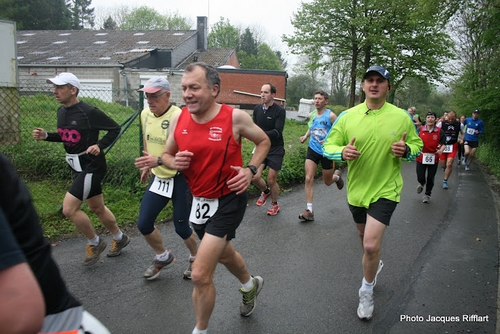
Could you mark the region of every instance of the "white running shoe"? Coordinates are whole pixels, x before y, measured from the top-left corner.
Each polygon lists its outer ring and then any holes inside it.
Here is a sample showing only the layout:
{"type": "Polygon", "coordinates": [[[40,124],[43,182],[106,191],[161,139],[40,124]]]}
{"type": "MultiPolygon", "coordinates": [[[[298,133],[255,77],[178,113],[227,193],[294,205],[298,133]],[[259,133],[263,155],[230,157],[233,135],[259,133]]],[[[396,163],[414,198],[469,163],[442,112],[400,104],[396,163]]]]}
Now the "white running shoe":
{"type": "Polygon", "coordinates": [[[359,303],[357,311],[357,314],[360,320],[368,320],[372,317],[374,308],[373,294],[373,290],[362,290],[360,287],[359,292],[359,303]]]}

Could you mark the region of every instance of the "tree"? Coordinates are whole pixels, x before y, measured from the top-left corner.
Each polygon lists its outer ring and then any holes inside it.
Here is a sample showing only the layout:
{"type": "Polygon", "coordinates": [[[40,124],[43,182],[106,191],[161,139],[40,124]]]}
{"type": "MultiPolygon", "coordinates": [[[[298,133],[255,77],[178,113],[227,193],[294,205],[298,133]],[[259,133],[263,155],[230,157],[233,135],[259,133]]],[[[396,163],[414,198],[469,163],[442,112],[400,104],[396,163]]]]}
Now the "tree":
{"type": "Polygon", "coordinates": [[[500,8],[496,0],[470,0],[465,2],[463,7],[454,19],[455,24],[452,28],[455,33],[455,40],[457,41],[459,58],[461,63],[461,73],[452,84],[453,92],[453,102],[462,114],[470,115],[473,110],[477,109],[481,110],[481,117],[485,124],[485,140],[490,143],[496,151],[500,149],[500,137],[496,134],[500,133],[500,114],[497,109],[497,101],[500,90],[500,80],[498,76],[500,69],[500,42],[498,38],[500,34],[500,8]]]}
{"type": "Polygon", "coordinates": [[[232,25],[229,20],[221,17],[219,21],[213,25],[208,36],[208,46],[211,48],[234,48],[237,52],[238,59],[242,69],[250,69],[283,70],[286,63],[281,57],[281,53],[273,51],[266,43],[259,43],[254,39],[252,31],[247,27],[242,35],[239,34],[240,30],[232,25]]]}
{"type": "Polygon", "coordinates": [[[92,0],[68,0],[67,5],[70,10],[71,14],[71,28],[74,30],[81,30],[88,27],[93,28],[94,26],[94,22],[95,18],[94,13],[94,8],[90,8],[92,0]]]}
{"type": "Polygon", "coordinates": [[[355,0],[315,0],[309,3],[303,3],[301,9],[293,16],[292,23],[295,29],[295,35],[282,37],[295,54],[321,55],[315,64],[327,70],[332,61],[345,61],[350,64],[349,105],[354,105],[357,82],[367,68],[376,63],[384,65],[391,73],[392,88],[389,100],[393,98],[398,87],[406,77],[422,77],[431,80],[438,80],[444,71],[443,66],[452,56],[452,43],[443,31],[444,25],[453,12],[458,1],[427,0],[388,2],[380,0],[363,1],[355,0]]]}
{"type": "Polygon", "coordinates": [[[332,61],[331,64],[332,64],[329,70],[330,82],[330,95],[329,104],[335,105],[348,106],[349,100],[349,96],[347,91],[348,83],[349,64],[344,61],[332,61]]]}
{"type": "Polygon", "coordinates": [[[192,30],[192,23],[185,17],[179,16],[181,15],[177,12],[175,13],[166,15],[166,30],[192,30]]]}
{"type": "Polygon", "coordinates": [[[280,60],[274,51],[273,52],[267,44],[263,43],[258,46],[258,50],[257,55],[248,54],[244,51],[238,51],[238,58],[240,62],[240,67],[244,69],[257,69],[274,70],[283,71],[283,67],[281,65],[280,60]]]}
{"type": "Polygon", "coordinates": [[[314,93],[317,89],[316,84],[310,76],[306,74],[299,74],[301,75],[294,76],[288,79],[287,84],[286,94],[287,98],[287,105],[298,107],[301,98],[312,99],[314,95],[314,93]]]}
{"type": "Polygon", "coordinates": [[[123,22],[120,26],[120,30],[162,30],[166,29],[167,25],[167,20],[165,16],[158,14],[156,10],[152,8],[145,6],[141,6],[141,7],[134,9],[128,14],[124,18],[123,22]]]}
{"type": "Polygon", "coordinates": [[[116,25],[117,31],[123,23],[125,18],[130,12],[129,6],[121,5],[119,6],[114,6],[110,8],[102,9],[96,12],[95,24],[97,27],[101,27],[101,29],[105,29],[104,26],[106,22],[110,18],[116,25]]]}
{"type": "Polygon", "coordinates": [[[279,61],[280,65],[282,69],[286,69],[288,65],[288,62],[284,59],[282,54],[281,51],[275,51],[275,53],[279,61]]]}
{"type": "MultiPolygon", "coordinates": [[[[429,97],[432,91],[432,88],[429,82],[420,78],[408,78],[400,88],[395,98],[402,102],[400,104],[406,109],[409,107],[414,106],[418,108],[416,109],[423,110],[418,106],[426,105],[429,97]]],[[[431,109],[426,107],[424,110],[427,109],[431,109]]]]}
{"type": "Polygon", "coordinates": [[[253,55],[257,56],[259,50],[257,41],[254,38],[252,33],[248,27],[247,27],[244,32],[240,37],[240,43],[238,51],[242,51],[246,52],[247,55],[253,55]]]}
{"type": "Polygon", "coordinates": [[[0,18],[17,22],[15,27],[19,30],[64,30],[70,28],[70,13],[64,1],[65,0],[0,0],[0,18]]]}
{"type": "Polygon", "coordinates": [[[103,22],[102,29],[105,30],[116,30],[118,29],[118,25],[117,24],[110,15],[108,17],[104,23],[103,22]]]}
{"type": "Polygon", "coordinates": [[[211,27],[211,31],[208,35],[208,48],[230,48],[239,49],[239,30],[235,27],[231,25],[229,20],[222,17],[220,17],[220,20],[211,27]]]}

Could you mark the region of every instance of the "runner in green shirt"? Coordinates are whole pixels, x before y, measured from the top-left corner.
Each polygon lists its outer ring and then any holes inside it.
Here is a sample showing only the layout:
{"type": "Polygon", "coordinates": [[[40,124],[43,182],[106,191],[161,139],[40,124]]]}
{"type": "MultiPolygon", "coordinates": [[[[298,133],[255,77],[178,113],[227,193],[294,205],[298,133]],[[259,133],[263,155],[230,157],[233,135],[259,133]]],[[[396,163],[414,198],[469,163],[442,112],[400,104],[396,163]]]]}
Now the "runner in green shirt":
{"type": "Polygon", "coordinates": [[[389,71],[380,66],[371,66],[363,76],[362,88],[366,95],[366,101],[340,114],[324,142],[323,149],[324,156],[335,161],[347,161],[348,169],[347,183],[348,203],[361,240],[364,252],[362,262],[364,275],[359,293],[360,300],[357,312],[359,318],[368,320],[372,317],[374,305],[373,300],[373,288],[378,274],[384,265],[380,258],[380,250],[382,237],[399,200],[403,185],[403,180],[401,174],[402,160],[415,160],[421,150],[423,143],[417,134],[413,123],[407,112],[387,102],[386,97],[391,88],[389,71]]]}

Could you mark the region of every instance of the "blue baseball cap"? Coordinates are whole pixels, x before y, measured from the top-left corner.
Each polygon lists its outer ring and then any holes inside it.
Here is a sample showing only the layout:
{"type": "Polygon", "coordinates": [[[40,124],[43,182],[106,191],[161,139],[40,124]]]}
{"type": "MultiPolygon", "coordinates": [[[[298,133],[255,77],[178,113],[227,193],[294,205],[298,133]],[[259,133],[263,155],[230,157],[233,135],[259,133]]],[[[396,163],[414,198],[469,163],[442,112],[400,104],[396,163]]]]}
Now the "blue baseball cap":
{"type": "Polygon", "coordinates": [[[390,74],[388,70],[383,67],[378,65],[375,65],[368,68],[363,77],[363,80],[365,80],[367,76],[370,72],[375,72],[379,74],[384,78],[389,81],[390,81],[390,74]]]}

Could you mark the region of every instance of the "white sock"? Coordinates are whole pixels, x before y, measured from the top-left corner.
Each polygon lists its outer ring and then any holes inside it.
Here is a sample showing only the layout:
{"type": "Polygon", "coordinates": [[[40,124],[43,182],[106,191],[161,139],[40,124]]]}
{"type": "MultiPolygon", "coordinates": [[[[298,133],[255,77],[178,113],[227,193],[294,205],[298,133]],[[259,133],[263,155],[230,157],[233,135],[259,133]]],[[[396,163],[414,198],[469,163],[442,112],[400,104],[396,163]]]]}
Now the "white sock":
{"type": "Polygon", "coordinates": [[[192,334],[207,334],[207,329],[203,330],[196,329],[198,328],[196,327],[195,327],[192,332],[192,334]]]}
{"type": "Polygon", "coordinates": [[[156,254],[156,259],[158,259],[160,261],[167,261],[169,257],[169,252],[167,249],[164,253],[157,255],[156,254]]]}
{"type": "Polygon", "coordinates": [[[123,236],[123,233],[120,229],[117,233],[113,234],[113,239],[117,241],[118,241],[122,240],[123,236]]]}
{"type": "Polygon", "coordinates": [[[313,207],[312,203],[307,203],[307,210],[310,210],[308,211],[313,212],[312,205],[313,207]]]}
{"type": "Polygon", "coordinates": [[[364,290],[373,291],[374,284],[372,283],[374,282],[369,283],[366,281],[364,277],[363,277],[361,289],[364,290]]]}
{"type": "Polygon", "coordinates": [[[92,246],[97,246],[99,243],[100,239],[98,235],[95,235],[94,238],[90,239],[88,239],[88,244],[92,246]]]}
{"type": "Polygon", "coordinates": [[[243,290],[246,291],[250,291],[254,286],[253,278],[251,277],[249,281],[244,284],[242,284],[243,290]]]}
{"type": "Polygon", "coordinates": [[[190,255],[189,259],[191,262],[195,260],[196,256],[194,256],[190,255]]]}

